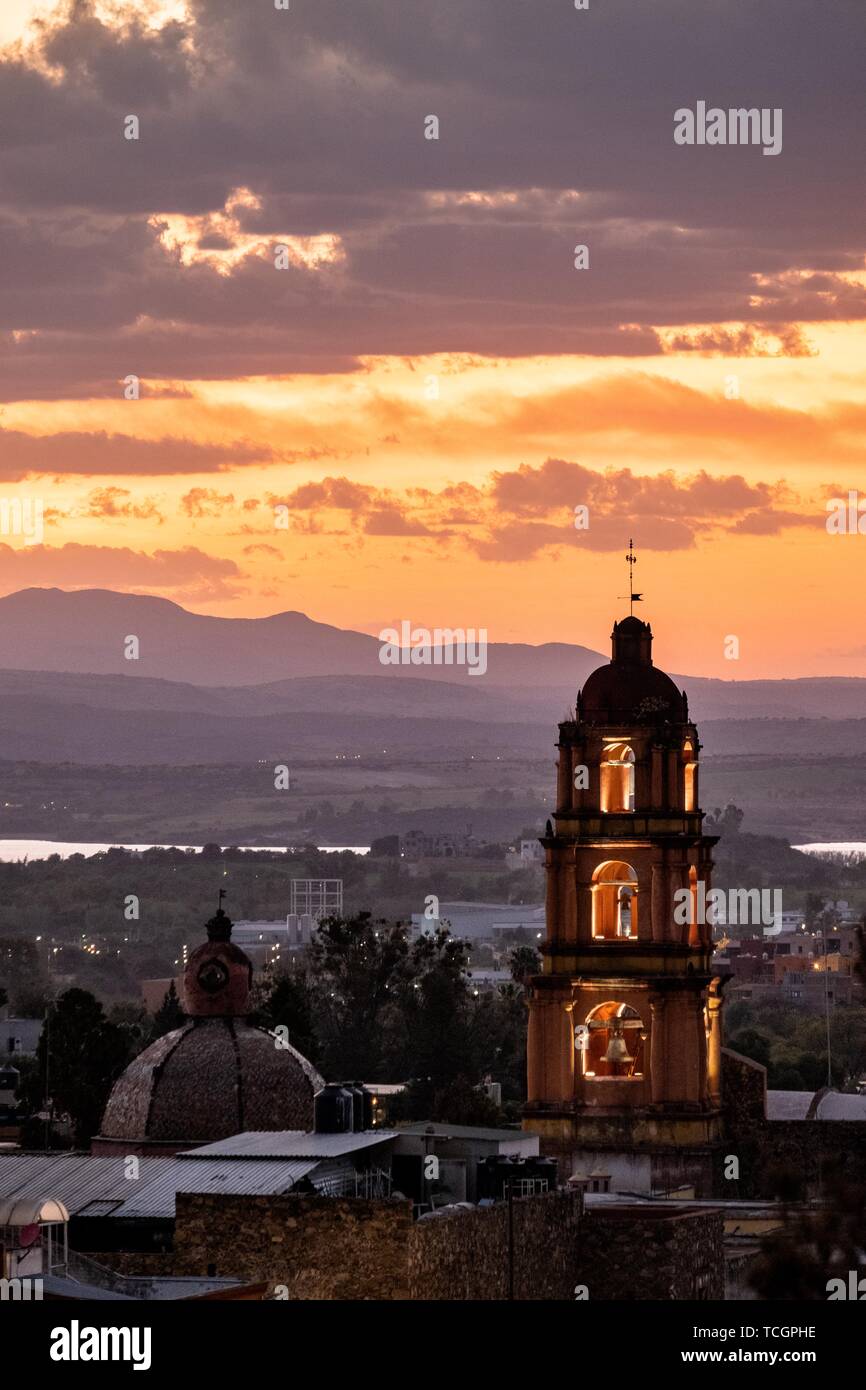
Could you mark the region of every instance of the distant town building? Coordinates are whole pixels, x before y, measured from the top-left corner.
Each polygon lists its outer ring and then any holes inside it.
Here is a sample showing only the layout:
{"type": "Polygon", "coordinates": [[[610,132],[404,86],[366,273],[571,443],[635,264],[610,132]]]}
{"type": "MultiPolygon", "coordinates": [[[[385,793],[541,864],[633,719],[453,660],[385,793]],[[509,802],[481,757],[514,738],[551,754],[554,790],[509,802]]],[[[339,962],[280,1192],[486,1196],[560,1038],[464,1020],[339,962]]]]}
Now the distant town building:
{"type": "Polygon", "coordinates": [[[544,932],[544,905],[525,905],[472,902],[440,902],[438,918],[431,919],[423,913],[412,914],[412,929],[415,934],[436,929],[437,925],[448,925],[453,935],[472,941],[507,942],[514,945],[522,937],[528,945],[543,939],[544,932]]]}
{"type": "Polygon", "coordinates": [[[43,1019],[0,1017],[0,1061],[14,1056],[35,1056],[43,1026],[43,1019]]]}
{"type": "Polygon", "coordinates": [[[408,859],[431,858],[452,858],[470,855],[477,846],[477,841],[470,834],[448,831],[426,833],[420,830],[410,830],[401,837],[403,857],[408,859]]]}
{"type": "Polygon", "coordinates": [[[544,850],[538,838],[521,839],[518,846],[508,850],[505,857],[506,866],[512,870],[520,870],[542,865],[544,861],[544,850]]]}

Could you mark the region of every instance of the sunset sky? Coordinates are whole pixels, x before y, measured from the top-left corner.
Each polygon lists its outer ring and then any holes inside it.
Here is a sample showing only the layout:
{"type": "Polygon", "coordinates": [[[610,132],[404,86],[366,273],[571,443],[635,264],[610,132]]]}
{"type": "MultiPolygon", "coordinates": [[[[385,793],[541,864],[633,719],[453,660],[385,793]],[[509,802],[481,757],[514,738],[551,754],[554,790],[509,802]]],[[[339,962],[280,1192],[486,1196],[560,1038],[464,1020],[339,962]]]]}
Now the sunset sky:
{"type": "Polygon", "coordinates": [[[624,552],[632,535],[660,662],[677,671],[726,677],[866,674],[866,536],[828,534],[826,501],[857,492],[866,509],[866,100],[864,4],[805,0],[591,0],[587,12],[560,0],[295,0],[286,13],[267,0],[63,1],[0,1],[0,497],[44,499],[44,543],[0,536],[0,594],[28,586],[102,587],[160,594],[199,612],[249,617],[296,608],[321,621],[375,633],[390,623],[486,627],[492,641],[573,641],[604,650],[627,585],[624,552]],[[673,142],[674,110],[697,103],[783,109],[783,152],[768,159],[758,147],[679,147],[673,142]],[[140,377],[140,400],[123,399],[129,375],[140,377]],[[725,660],[725,637],[739,637],[740,660],[725,660]],[[589,246],[589,269],[574,269],[576,245],[589,246]],[[139,140],[123,138],[128,115],[140,118],[139,140]],[[577,506],[589,507],[589,529],[574,529],[577,506]],[[439,140],[424,139],[428,116],[439,117],[439,140]],[[288,269],[275,268],[276,247],[287,247],[288,269]]]}

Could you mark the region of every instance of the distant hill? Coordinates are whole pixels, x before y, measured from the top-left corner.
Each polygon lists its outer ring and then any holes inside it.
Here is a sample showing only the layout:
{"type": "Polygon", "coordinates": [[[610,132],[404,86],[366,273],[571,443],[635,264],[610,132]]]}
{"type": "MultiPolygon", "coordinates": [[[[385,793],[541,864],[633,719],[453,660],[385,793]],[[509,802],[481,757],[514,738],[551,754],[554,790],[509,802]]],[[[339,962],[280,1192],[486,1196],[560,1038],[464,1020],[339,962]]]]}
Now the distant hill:
{"type": "MultiPolygon", "coordinates": [[[[96,589],[70,592],[32,588],[0,598],[0,667],[9,718],[20,700],[20,719],[27,723],[27,703],[37,700],[101,709],[171,711],[249,718],[292,713],[389,719],[394,716],[536,723],[547,733],[573,704],[578,686],[609,657],[577,644],[489,644],[485,676],[471,675],[459,667],[382,666],[378,638],[316,622],[294,610],[258,619],[212,617],[194,614],[165,599],[96,589]],[[125,638],[138,637],[140,660],[124,659],[125,638]],[[39,673],[63,673],[64,681],[42,679],[39,673]]],[[[835,677],[791,680],[725,681],[675,674],[674,679],[688,691],[691,712],[697,720],[814,719],[866,719],[866,679],[835,677]]]]}
{"type": "MultiPolygon", "coordinates": [[[[341,756],[402,756],[407,765],[446,760],[506,756],[552,759],[558,720],[565,716],[569,699],[566,689],[533,691],[390,677],[306,677],[255,686],[206,687],[142,677],[0,670],[0,760],[132,764],[237,763],[288,757],[329,761],[341,756]]],[[[748,755],[753,758],[856,758],[866,756],[866,719],[763,718],[701,719],[700,728],[705,757],[748,755]]],[[[712,697],[702,697],[695,712],[700,719],[700,703],[714,704],[712,697]]]]}

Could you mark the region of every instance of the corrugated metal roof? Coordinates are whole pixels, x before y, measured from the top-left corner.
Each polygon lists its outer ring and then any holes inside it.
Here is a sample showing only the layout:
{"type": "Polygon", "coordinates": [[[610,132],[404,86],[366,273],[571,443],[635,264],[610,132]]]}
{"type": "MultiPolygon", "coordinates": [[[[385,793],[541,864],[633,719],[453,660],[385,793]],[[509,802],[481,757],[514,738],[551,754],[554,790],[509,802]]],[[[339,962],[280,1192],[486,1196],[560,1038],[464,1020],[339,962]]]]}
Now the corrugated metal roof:
{"type": "MultiPolygon", "coordinates": [[[[184,1163],[196,1162],[201,1158],[232,1157],[266,1159],[289,1158],[332,1158],[385,1143],[398,1137],[399,1131],[374,1129],[369,1131],[328,1134],[299,1131],[250,1131],[200,1147],[177,1157],[184,1163]]],[[[517,1138],[521,1137],[520,1131],[514,1131],[517,1138]]]]}
{"type": "Polygon", "coordinates": [[[139,1186],[113,1214],[115,1218],[134,1219],[173,1219],[175,1215],[176,1192],[203,1193],[222,1193],[238,1195],[275,1195],[288,1192],[294,1184],[317,1167],[317,1160],[303,1161],[244,1162],[233,1159],[203,1160],[190,1164],[173,1160],[170,1170],[139,1186]]]}
{"type": "Polygon", "coordinates": [[[455,1125],[428,1121],[421,1121],[402,1127],[398,1133],[423,1137],[425,1133],[431,1133],[435,1137],[503,1143],[517,1143],[528,1146],[532,1143],[538,1144],[538,1136],[534,1133],[518,1129],[497,1128],[455,1125]]]}
{"type": "Polygon", "coordinates": [[[269,1162],[245,1162],[231,1158],[198,1160],[194,1163],[182,1163],[179,1158],[141,1158],[137,1180],[126,1176],[125,1158],[57,1153],[38,1155],[0,1155],[0,1197],[53,1197],[63,1202],[72,1216],[92,1217],[110,1215],[115,1218],[173,1220],[176,1191],[195,1192],[274,1195],[284,1193],[319,1165],[316,1157],[303,1160],[279,1159],[269,1162]]]}
{"type": "Polygon", "coordinates": [[[866,1096],[833,1091],[818,1092],[767,1090],[767,1118],[774,1121],[799,1120],[810,1118],[833,1121],[845,1120],[866,1121],[866,1096]]]}
{"type": "Polygon", "coordinates": [[[138,1180],[127,1177],[128,1168],[125,1156],[99,1156],[77,1153],[0,1154],[0,1198],[16,1197],[53,1198],[63,1202],[72,1217],[90,1202],[125,1201],[136,1184],[152,1180],[167,1170],[175,1160],[166,1158],[141,1159],[138,1180]]]}
{"type": "Polygon", "coordinates": [[[866,1096],[859,1094],[850,1094],[828,1091],[818,1105],[817,1116],[819,1120],[839,1120],[862,1121],[866,1120],[866,1096]]]}
{"type": "Polygon", "coordinates": [[[43,1292],[62,1298],[91,1302],[96,1301],[132,1301],[132,1295],[109,1290],[93,1284],[86,1284],[71,1278],[50,1274],[43,1276],[43,1292]]]}
{"type": "Polygon", "coordinates": [[[771,1120],[804,1120],[814,1096],[814,1091],[780,1091],[768,1090],[766,1094],[766,1108],[767,1118],[771,1120]]]}

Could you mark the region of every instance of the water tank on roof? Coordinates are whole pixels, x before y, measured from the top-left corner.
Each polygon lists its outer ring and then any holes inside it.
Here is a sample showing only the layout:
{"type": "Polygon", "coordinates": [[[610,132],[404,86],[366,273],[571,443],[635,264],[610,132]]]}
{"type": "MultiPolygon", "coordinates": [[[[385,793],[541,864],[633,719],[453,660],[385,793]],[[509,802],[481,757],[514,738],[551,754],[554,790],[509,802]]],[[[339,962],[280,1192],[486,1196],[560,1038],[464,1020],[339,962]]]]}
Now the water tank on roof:
{"type": "Polygon", "coordinates": [[[338,1084],[328,1084],[316,1094],[314,1101],[315,1129],[317,1133],[346,1133],[353,1131],[353,1120],[354,1098],[352,1092],[338,1084]]]}
{"type": "Polygon", "coordinates": [[[359,1081],[343,1083],[346,1088],[352,1091],[354,1100],[353,1123],[355,1131],[365,1131],[373,1128],[373,1100],[372,1093],[359,1081]]]}

